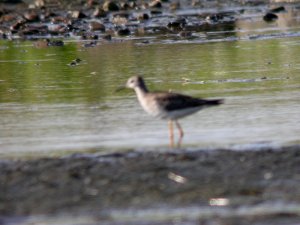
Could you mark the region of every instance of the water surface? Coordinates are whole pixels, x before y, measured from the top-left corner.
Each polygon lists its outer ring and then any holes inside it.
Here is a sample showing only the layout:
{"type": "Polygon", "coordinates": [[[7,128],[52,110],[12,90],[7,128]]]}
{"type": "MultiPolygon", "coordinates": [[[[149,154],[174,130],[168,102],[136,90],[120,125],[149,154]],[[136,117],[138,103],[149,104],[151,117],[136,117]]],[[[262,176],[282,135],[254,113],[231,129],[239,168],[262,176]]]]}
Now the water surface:
{"type": "Polygon", "coordinates": [[[212,98],[224,98],[226,103],[222,106],[206,109],[181,121],[186,134],[183,141],[183,147],[211,148],[234,146],[239,149],[255,146],[278,146],[299,143],[300,126],[300,76],[300,37],[263,40],[246,40],[203,43],[192,42],[167,44],[161,43],[145,44],[139,40],[121,41],[114,43],[101,42],[94,48],[83,48],[81,42],[67,42],[64,47],[35,48],[32,42],[9,42],[1,41],[0,56],[0,150],[1,155],[22,154],[44,154],[48,155],[73,151],[111,151],[135,148],[141,149],[150,148],[165,149],[168,144],[168,133],[166,121],[156,120],[144,113],[131,90],[115,93],[115,89],[133,75],[140,74],[144,77],[151,90],[170,90],[199,97],[212,98]],[[75,66],[70,66],[71,62],[77,58],[82,60],[75,66]]]}

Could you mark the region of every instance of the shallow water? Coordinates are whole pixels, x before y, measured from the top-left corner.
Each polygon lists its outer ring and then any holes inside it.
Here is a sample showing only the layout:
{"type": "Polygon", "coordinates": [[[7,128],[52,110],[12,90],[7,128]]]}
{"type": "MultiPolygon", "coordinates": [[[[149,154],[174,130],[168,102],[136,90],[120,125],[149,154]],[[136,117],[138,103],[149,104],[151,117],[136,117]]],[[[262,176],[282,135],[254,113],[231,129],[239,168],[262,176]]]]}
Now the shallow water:
{"type": "Polygon", "coordinates": [[[183,148],[203,148],[232,147],[237,149],[258,148],[265,146],[278,146],[299,143],[300,126],[300,75],[300,40],[296,14],[284,21],[289,21],[289,28],[283,26],[280,19],[284,14],[280,14],[279,23],[262,23],[261,19],[251,23],[246,15],[236,23],[237,30],[227,33],[222,31],[202,33],[208,37],[189,40],[163,38],[159,41],[148,38],[131,40],[115,39],[111,42],[100,41],[95,47],[89,48],[83,47],[84,42],[71,40],[66,42],[64,47],[54,47],[42,48],[34,42],[12,41],[14,42],[1,41],[0,54],[0,155],[62,154],[75,151],[106,151],[125,150],[130,148],[147,149],[163,149],[168,147],[168,132],[166,122],[154,119],[144,113],[136,100],[134,93],[130,90],[116,93],[114,90],[131,76],[138,74],[143,75],[151,90],[170,90],[199,97],[212,98],[224,98],[226,103],[222,106],[206,109],[181,121],[186,134],[183,141],[183,148]],[[69,63],[78,58],[82,60],[74,66],[69,63]]]}
{"type": "Polygon", "coordinates": [[[225,105],[204,110],[181,121],[186,133],[183,147],[222,147],[226,146],[262,143],[283,145],[293,143],[299,143],[300,123],[300,93],[299,60],[300,38],[229,42],[203,44],[177,44],[171,45],[157,44],[141,46],[132,41],[115,44],[101,44],[94,48],[84,49],[77,43],[68,43],[64,48],[53,48],[39,49],[32,47],[31,43],[10,43],[2,52],[0,61],[1,75],[0,91],[1,105],[0,109],[1,137],[0,141],[2,154],[40,152],[89,150],[101,150],[151,147],[156,148],[166,147],[168,143],[167,125],[165,121],[156,120],[145,114],[137,103],[134,93],[130,90],[117,93],[113,91],[131,75],[140,74],[144,76],[151,89],[176,91],[200,97],[225,99],[225,105]],[[83,59],[76,67],[67,65],[75,58],[83,59]]]}

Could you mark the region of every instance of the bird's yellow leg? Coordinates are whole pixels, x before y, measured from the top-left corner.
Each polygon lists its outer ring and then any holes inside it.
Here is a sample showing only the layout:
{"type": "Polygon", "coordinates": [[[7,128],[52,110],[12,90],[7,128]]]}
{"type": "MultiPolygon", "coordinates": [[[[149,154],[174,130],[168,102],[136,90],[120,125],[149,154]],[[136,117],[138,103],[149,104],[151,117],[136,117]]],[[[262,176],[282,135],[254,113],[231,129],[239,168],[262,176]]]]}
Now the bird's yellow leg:
{"type": "Polygon", "coordinates": [[[173,126],[173,121],[171,120],[168,121],[169,133],[169,141],[170,141],[169,145],[172,149],[174,146],[174,141],[173,126]]]}
{"type": "Polygon", "coordinates": [[[178,121],[176,119],[175,122],[177,128],[179,132],[179,138],[177,146],[178,147],[182,146],[181,145],[184,134],[183,130],[178,121]]]}

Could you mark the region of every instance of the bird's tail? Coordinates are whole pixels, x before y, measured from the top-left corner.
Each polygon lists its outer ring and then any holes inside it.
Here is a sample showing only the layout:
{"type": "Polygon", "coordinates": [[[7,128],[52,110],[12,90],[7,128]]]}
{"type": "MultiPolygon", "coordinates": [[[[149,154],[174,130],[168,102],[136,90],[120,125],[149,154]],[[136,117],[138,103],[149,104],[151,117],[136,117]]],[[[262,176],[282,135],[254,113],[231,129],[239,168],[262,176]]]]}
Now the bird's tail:
{"type": "Polygon", "coordinates": [[[209,106],[214,106],[219,105],[224,103],[224,99],[216,99],[212,100],[207,100],[206,104],[209,106]]]}

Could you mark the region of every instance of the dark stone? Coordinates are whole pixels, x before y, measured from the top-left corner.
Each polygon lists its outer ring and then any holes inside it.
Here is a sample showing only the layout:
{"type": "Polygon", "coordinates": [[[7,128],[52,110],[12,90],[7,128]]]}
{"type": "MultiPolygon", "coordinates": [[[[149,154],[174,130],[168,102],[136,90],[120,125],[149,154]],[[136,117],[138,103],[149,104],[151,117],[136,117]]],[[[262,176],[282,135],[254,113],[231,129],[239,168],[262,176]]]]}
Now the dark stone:
{"type": "Polygon", "coordinates": [[[1,30],[0,29],[0,33],[1,37],[0,38],[3,39],[7,39],[8,37],[8,35],[1,30]]]}
{"type": "Polygon", "coordinates": [[[124,28],[124,29],[117,30],[116,33],[118,36],[127,36],[131,34],[130,30],[128,28],[124,28]]]}
{"type": "Polygon", "coordinates": [[[76,58],[75,61],[76,63],[80,63],[82,60],[80,58],[76,58]]]}
{"type": "Polygon", "coordinates": [[[83,13],[84,12],[79,11],[73,11],[71,15],[71,17],[75,19],[80,19],[88,17],[83,13]]]}
{"type": "Polygon", "coordinates": [[[169,22],[167,25],[168,28],[173,31],[178,31],[182,30],[185,26],[186,24],[186,20],[183,18],[179,18],[172,22],[169,22]]]}
{"type": "MultiPolygon", "coordinates": [[[[97,45],[97,41],[92,41],[88,43],[86,43],[82,46],[86,48],[92,47],[95,47],[97,45]]],[[[81,60],[80,59],[80,61],[81,61],[81,60]]]]}
{"type": "Polygon", "coordinates": [[[112,40],[112,36],[109,34],[105,35],[101,38],[108,41],[110,41],[112,40]]]}
{"type": "Polygon", "coordinates": [[[218,22],[224,18],[225,17],[221,14],[211,14],[210,16],[209,14],[206,18],[206,20],[208,20],[212,22],[216,22],[214,23],[218,22]]]}
{"type": "Polygon", "coordinates": [[[269,22],[271,22],[278,19],[278,16],[276,14],[270,13],[268,13],[263,17],[264,21],[269,22]]]}
{"type": "Polygon", "coordinates": [[[141,21],[147,20],[151,17],[146,13],[141,13],[143,14],[139,14],[137,17],[138,20],[141,21]]]}
{"type": "Polygon", "coordinates": [[[91,21],[93,22],[90,22],[89,27],[92,31],[94,31],[98,30],[104,32],[105,30],[105,26],[101,23],[95,21],[91,21]]]}
{"type": "Polygon", "coordinates": [[[281,7],[277,7],[270,10],[271,13],[278,13],[286,11],[285,7],[283,6],[279,6],[281,7]]]}
{"type": "Polygon", "coordinates": [[[99,38],[100,37],[96,34],[89,32],[87,32],[83,34],[82,33],[81,38],[84,40],[98,40],[99,38]]]}
{"type": "Polygon", "coordinates": [[[119,7],[115,2],[111,1],[106,1],[103,5],[103,10],[106,11],[119,11],[119,7]]]}
{"type": "Polygon", "coordinates": [[[56,23],[68,23],[69,19],[63,16],[55,16],[51,18],[51,22],[56,23]]]}
{"type": "Polygon", "coordinates": [[[74,61],[73,61],[68,65],[71,66],[77,66],[77,63],[74,61]]]}
{"type": "Polygon", "coordinates": [[[152,10],[150,11],[152,15],[157,15],[162,14],[162,11],[160,10],[152,10]]]}
{"type": "Polygon", "coordinates": [[[20,37],[21,36],[28,35],[26,36],[41,34],[41,30],[35,28],[29,27],[27,27],[23,29],[19,32],[20,37]]]}
{"type": "Polygon", "coordinates": [[[93,16],[96,17],[106,17],[107,14],[106,13],[103,9],[97,8],[96,8],[93,13],[93,16]]]}
{"type": "Polygon", "coordinates": [[[25,19],[29,22],[35,22],[39,21],[39,16],[36,12],[32,11],[28,11],[30,12],[25,12],[23,16],[24,16],[25,19]]]}
{"type": "MultiPolygon", "coordinates": [[[[83,61],[79,58],[77,58],[73,60],[72,59],[71,63],[67,64],[70,66],[76,66],[81,62],[83,61]]],[[[76,154],[74,154],[74,157],[76,157],[76,154]]],[[[77,174],[77,171],[76,172],[77,174]]]]}
{"type": "Polygon", "coordinates": [[[162,4],[161,1],[157,0],[155,0],[151,2],[149,4],[150,9],[151,8],[162,8],[162,4]]]}
{"type": "Polygon", "coordinates": [[[192,32],[190,31],[181,31],[179,34],[180,37],[185,38],[191,38],[192,36],[192,32]]]}
{"type": "Polygon", "coordinates": [[[58,47],[64,46],[64,42],[60,40],[56,40],[52,41],[50,39],[46,39],[48,47],[49,46],[60,46],[58,47]]]}
{"type": "Polygon", "coordinates": [[[121,2],[120,5],[121,10],[127,10],[131,8],[131,6],[126,2],[121,2]]]}
{"type": "Polygon", "coordinates": [[[18,30],[25,25],[25,21],[24,20],[20,20],[18,21],[11,26],[10,29],[11,30],[18,30]]]}
{"type": "Polygon", "coordinates": [[[130,30],[126,28],[124,29],[119,30],[115,33],[119,36],[125,36],[130,35],[130,30]]]}

